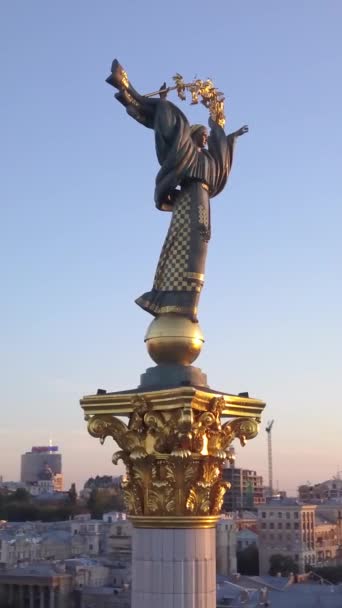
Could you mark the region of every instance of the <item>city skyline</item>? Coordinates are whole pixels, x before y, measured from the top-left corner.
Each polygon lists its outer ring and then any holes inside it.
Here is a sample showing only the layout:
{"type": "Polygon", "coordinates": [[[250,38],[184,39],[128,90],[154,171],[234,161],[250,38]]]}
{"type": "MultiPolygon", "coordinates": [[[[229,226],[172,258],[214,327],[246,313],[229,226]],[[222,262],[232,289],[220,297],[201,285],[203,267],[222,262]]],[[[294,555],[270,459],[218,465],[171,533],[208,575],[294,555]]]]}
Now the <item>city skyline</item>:
{"type": "MultiPolygon", "coordinates": [[[[340,3],[305,2],[274,6],[270,1],[235,6],[222,0],[216,4],[217,18],[209,16],[205,2],[175,3],[163,28],[160,4],[152,0],[150,16],[137,1],[115,9],[107,0],[97,7],[88,2],[53,6],[39,1],[30,7],[14,2],[4,7],[1,34],[4,63],[1,125],[5,143],[0,155],[4,175],[0,181],[0,198],[5,203],[1,252],[3,264],[3,297],[0,304],[2,343],[1,355],[3,415],[0,430],[2,449],[0,472],[6,479],[19,478],[20,454],[52,437],[63,453],[66,489],[74,481],[79,485],[94,474],[120,474],[124,469],[110,464],[115,447],[108,439],[103,447],[88,436],[79,403],[80,397],[102,388],[112,391],[138,386],[140,376],[151,364],[142,341],[150,319],[132,302],[149,284],[169,219],[154,208],[153,189],[157,166],[150,133],[136,127],[114,102],[111,88],[105,83],[113,56],[117,56],[141,90],[155,90],[178,71],[186,77],[211,77],[226,96],[227,132],[248,122],[251,131],[238,144],[228,189],[212,203],[214,236],[208,258],[206,282],[201,303],[200,321],[206,342],[197,364],[208,375],[209,385],[234,393],[245,391],[267,403],[259,436],[236,453],[239,466],[255,470],[267,480],[266,422],[274,417],[273,446],[275,484],[293,494],[299,483],[328,479],[341,468],[339,380],[342,294],[340,276],[341,244],[339,232],[342,216],[340,200],[341,85],[338,78],[341,50],[339,26],[342,10],[340,3]],[[127,34],[127,23],[134,32],[135,45],[127,34]]],[[[204,109],[182,104],[182,110],[196,122],[208,120],[204,109]]]]}
{"type": "MultiPolygon", "coordinates": [[[[65,467],[64,451],[59,447],[59,452],[63,457],[63,466],[64,492],[70,488],[72,483],[76,483],[77,490],[79,491],[83,488],[84,484],[89,478],[97,476],[109,475],[116,477],[124,474],[124,467],[119,465],[114,467],[110,463],[111,448],[110,443],[107,439],[107,449],[105,453],[107,459],[103,463],[100,459],[99,470],[96,469],[96,464],[89,468],[89,475],[87,472],[74,478],[65,467]]],[[[317,475],[308,479],[299,480],[297,484],[292,487],[288,486],[282,486],[278,478],[276,469],[274,472],[274,492],[286,490],[288,495],[295,497],[298,493],[298,489],[300,485],[321,483],[330,479],[341,479],[342,470],[338,470],[328,472],[328,476],[324,477],[317,475]]],[[[265,451],[265,463],[262,469],[253,468],[252,463],[247,455],[246,459],[241,458],[243,448],[235,445],[235,453],[240,455],[238,456],[235,463],[236,468],[254,471],[263,478],[263,483],[264,489],[268,487],[267,453],[267,449],[264,445],[265,451]]],[[[20,481],[20,461],[23,454],[27,453],[27,451],[18,456],[18,466],[8,468],[13,471],[13,476],[9,477],[4,474],[0,469],[0,477],[2,477],[4,482],[9,481],[20,481]]],[[[255,452],[260,453],[259,447],[255,452]]]]}

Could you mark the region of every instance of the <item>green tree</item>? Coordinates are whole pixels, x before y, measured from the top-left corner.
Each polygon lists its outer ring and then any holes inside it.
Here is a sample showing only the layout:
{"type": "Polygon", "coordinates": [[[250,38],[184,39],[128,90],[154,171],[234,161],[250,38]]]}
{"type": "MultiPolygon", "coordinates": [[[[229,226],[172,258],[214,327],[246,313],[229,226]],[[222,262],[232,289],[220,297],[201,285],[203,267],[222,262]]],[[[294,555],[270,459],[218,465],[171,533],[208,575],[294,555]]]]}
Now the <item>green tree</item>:
{"type": "Polygon", "coordinates": [[[87,503],[87,507],[90,512],[92,517],[97,519],[102,517],[104,513],[112,511],[117,511],[121,512],[124,511],[124,505],[121,491],[113,493],[112,489],[104,490],[106,489],[101,489],[93,488],[90,495],[87,503]]]}
{"type": "Polygon", "coordinates": [[[275,554],[270,557],[270,565],[269,574],[272,576],[276,576],[280,572],[282,576],[288,576],[292,573],[294,574],[298,573],[298,564],[293,560],[291,556],[279,554],[275,554]]]}
{"type": "Polygon", "coordinates": [[[29,492],[24,488],[17,488],[14,493],[10,494],[8,497],[11,502],[15,502],[26,503],[30,502],[32,498],[29,492]]]}
{"type": "Polygon", "coordinates": [[[68,493],[69,500],[72,505],[76,505],[77,503],[77,494],[76,487],[75,483],[72,483],[68,493]]]}

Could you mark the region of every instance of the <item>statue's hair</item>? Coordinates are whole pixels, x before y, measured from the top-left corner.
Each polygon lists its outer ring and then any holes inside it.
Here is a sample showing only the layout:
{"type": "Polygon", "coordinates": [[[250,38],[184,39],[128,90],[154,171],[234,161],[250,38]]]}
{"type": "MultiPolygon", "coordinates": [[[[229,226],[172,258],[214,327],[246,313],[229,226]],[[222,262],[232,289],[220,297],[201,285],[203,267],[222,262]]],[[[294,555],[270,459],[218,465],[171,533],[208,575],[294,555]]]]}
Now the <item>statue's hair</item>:
{"type": "Polygon", "coordinates": [[[193,136],[195,132],[201,129],[205,129],[204,130],[207,128],[203,125],[199,124],[194,124],[190,126],[190,135],[193,136]]]}

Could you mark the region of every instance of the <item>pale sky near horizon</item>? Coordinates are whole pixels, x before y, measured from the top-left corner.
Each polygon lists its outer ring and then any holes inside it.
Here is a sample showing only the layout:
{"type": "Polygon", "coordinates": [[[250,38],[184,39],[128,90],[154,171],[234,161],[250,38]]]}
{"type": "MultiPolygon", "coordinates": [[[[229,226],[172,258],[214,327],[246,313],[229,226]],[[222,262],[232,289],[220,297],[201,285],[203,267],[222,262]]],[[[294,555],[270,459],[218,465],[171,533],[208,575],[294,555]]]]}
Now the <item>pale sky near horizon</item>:
{"type": "MultiPolygon", "coordinates": [[[[152,132],[135,123],[113,97],[114,90],[105,83],[114,56],[121,61],[139,92],[153,91],[179,71],[186,79],[211,77],[226,96],[227,132],[248,123],[251,132],[238,141],[229,187],[212,202],[213,232],[199,314],[206,344],[197,363],[207,374],[211,387],[230,393],[245,391],[268,402],[259,436],[238,452],[237,464],[267,476],[266,421],[274,418],[274,480],[293,495],[299,483],[329,479],[342,468],[340,387],[342,338],[341,239],[342,44],[341,37],[342,4],[337,0],[270,1],[192,0],[165,2],[153,0],[47,2],[14,0],[0,4],[1,100],[0,194],[1,208],[1,374],[0,473],[8,480],[19,479],[20,454],[51,439],[62,448],[66,486],[97,474],[118,474],[123,470],[110,464],[114,445],[109,439],[103,447],[88,435],[78,402],[81,395],[95,393],[98,387],[113,391],[137,386],[140,374],[151,365],[142,340],[151,318],[134,304],[134,298],[152,287],[153,275],[170,216],[156,211],[152,196],[157,169],[152,132]]],[[[182,108],[193,122],[207,121],[206,109],[183,103],[182,108]]]]}

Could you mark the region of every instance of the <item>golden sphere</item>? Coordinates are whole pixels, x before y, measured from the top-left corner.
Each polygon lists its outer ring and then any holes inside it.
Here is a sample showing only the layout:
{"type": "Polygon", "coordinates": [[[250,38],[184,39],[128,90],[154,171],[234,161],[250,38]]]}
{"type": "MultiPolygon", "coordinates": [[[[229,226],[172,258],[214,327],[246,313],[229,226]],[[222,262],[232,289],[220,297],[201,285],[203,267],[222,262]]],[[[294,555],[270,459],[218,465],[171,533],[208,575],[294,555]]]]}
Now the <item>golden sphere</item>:
{"type": "Polygon", "coordinates": [[[161,315],[153,320],[148,328],[145,338],[148,352],[152,359],[158,364],[170,364],[191,365],[199,355],[204,342],[204,338],[200,327],[198,323],[194,323],[189,319],[180,315],[170,313],[161,315]]]}

